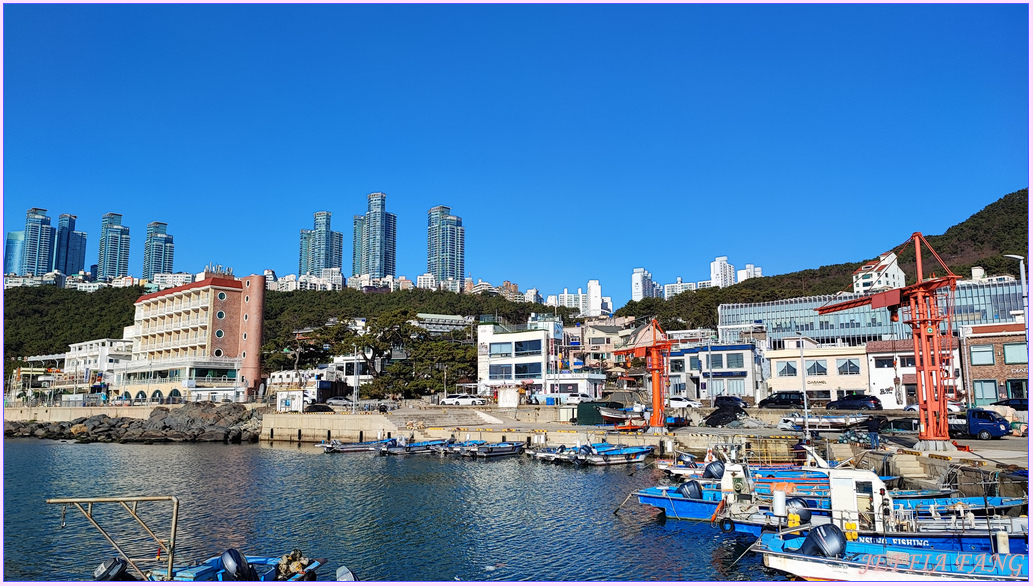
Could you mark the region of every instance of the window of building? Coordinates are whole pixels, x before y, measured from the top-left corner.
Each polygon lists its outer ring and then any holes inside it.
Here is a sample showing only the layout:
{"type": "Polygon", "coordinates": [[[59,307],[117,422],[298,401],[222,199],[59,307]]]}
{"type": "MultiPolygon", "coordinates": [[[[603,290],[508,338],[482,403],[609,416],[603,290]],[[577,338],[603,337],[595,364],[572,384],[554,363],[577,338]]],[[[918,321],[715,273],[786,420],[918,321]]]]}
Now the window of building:
{"type": "Polygon", "coordinates": [[[707,360],[707,364],[708,368],[723,368],[723,355],[719,354],[713,355],[708,353],[707,360]]]}
{"type": "Polygon", "coordinates": [[[216,348],[213,353],[215,357],[219,357],[223,356],[223,352],[221,349],[217,348],[216,348]]]}
{"type": "Polygon", "coordinates": [[[894,362],[893,358],[875,358],[874,363],[875,368],[894,368],[894,362]]]}
{"type": "Polygon", "coordinates": [[[224,335],[224,331],[220,329],[215,331],[215,337],[218,338],[222,338],[224,335]]]}
{"type": "Polygon", "coordinates": [[[515,356],[524,356],[541,354],[542,346],[541,340],[527,340],[525,341],[517,341],[515,344],[515,356]]]}
{"type": "Polygon", "coordinates": [[[973,395],[976,405],[983,405],[997,400],[997,380],[973,380],[973,395]]]}
{"type": "Polygon", "coordinates": [[[241,353],[241,358],[246,358],[246,351],[245,351],[241,353]]]}
{"type": "Polygon", "coordinates": [[[542,366],[540,362],[517,364],[515,366],[515,374],[516,378],[541,378],[542,370],[542,366]]]}
{"type": "Polygon", "coordinates": [[[226,293],[224,292],[219,292],[217,296],[220,301],[226,299],[226,293]]]}
{"type": "Polygon", "coordinates": [[[994,365],[994,359],[993,346],[991,345],[970,346],[971,365],[994,365]]]}
{"type": "Polygon", "coordinates": [[[512,379],[512,365],[506,364],[499,365],[489,365],[489,378],[493,380],[505,380],[512,379]]]}
{"type": "Polygon", "coordinates": [[[701,365],[700,360],[697,356],[693,356],[689,358],[689,366],[691,370],[697,371],[701,370],[701,365]]]}
{"type": "Polygon", "coordinates": [[[837,359],[837,370],[840,375],[856,375],[860,374],[859,360],[855,358],[850,358],[846,359],[837,359]]]}
{"type": "Polygon", "coordinates": [[[1005,364],[1028,364],[1028,360],[1027,343],[1012,343],[1003,345],[1004,355],[1004,360],[1005,364]]]}
{"type": "Polygon", "coordinates": [[[222,311],[218,311],[216,314],[217,319],[222,319],[225,317],[225,313],[222,311]]]}
{"type": "Polygon", "coordinates": [[[242,339],[245,340],[247,340],[247,334],[245,331],[242,335],[242,339]]]}
{"type": "Polygon", "coordinates": [[[502,343],[490,343],[489,355],[493,357],[502,356],[512,356],[512,342],[504,342],[502,343]]]}
{"type": "Polygon", "coordinates": [[[807,376],[823,376],[827,375],[826,360],[822,359],[823,360],[809,360],[805,361],[807,366],[807,376]]]}
{"type": "Polygon", "coordinates": [[[249,296],[246,295],[244,298],[244,302],[247,303],[249,302],[249,296]]]}
{"type": "Polygon", "coordinates": [[[243,319],[246,323],[248,320],[248,314],[244,314],[243,319]]]}
{"type": "Polygon", "coordinates": [[[744,364],[743,355],[742,353],[728,353],[727,356],[727,364],[728,368],[743,368],[744,364]]]}
{"type": "Polygon", "coordinates": [[[684,372],[684,368],[685,364],[683,359],[671,359],[670,364],[670,372],[684,372]]]}
{"type": "Polygon", "coordinates": [[[730,379],[726,381],[727,387],[727,393],[732,395],[741,396],[745,394],[745,379],[730,379]]]}
{"type": "Polygon", "coordinates": [[[725,386],[725,380],[720,379],[710,381],[712,386],[710,392],[712,396],[718,396],[724,394],[725,386]]]}
{"type": "Polygon", "coordinates": [[[899,358],[900,362],[900,366],[907,368],[907,367],[914,368],[915,366],[915,360],[914,356],[902,356],[899,358]]]}
{"type": "Polygon", "coordinates": [[[610,343],[610,339],[605,337],[593,337],[588,341],[592,345],[604,345],[610,343]]]}
{"type": "Polygon", "coordinates": [[[793,377],[797,376],[797,364],[793,361],[776,361],[777,369],[777,373],[779,377],[793,377]]]}
{"type": "Polygon", "coordinates": [[[245,282],[245,286],[248,287],[250,287],[250,280],[246,280],[245,282]]]}

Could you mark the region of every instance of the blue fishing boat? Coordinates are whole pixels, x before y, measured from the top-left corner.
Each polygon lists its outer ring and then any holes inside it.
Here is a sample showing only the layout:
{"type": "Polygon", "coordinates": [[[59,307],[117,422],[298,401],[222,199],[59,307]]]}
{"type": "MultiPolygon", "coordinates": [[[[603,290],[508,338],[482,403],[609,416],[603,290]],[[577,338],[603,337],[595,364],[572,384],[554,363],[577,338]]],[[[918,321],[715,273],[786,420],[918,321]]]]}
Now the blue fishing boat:
{"type": "Polygon", "coordinates": [[[434,440],[418,441],[409,441],[402,444],[397,444],[391,445],[387,444],[380,446],[379,455],[411,455],[431,453],[434,446],[440,446],[445,444],[447,440],[439,439],[434,440]]]}
{"type": "Polygon", "coordinates": [[[392,438],[390,439],[383,439],[361,442],[344,443],[334,439],[328,442],[325,441],[315,445],[321,447],[325,453],[342,453],[369,452],[378,451],[382,446],[395,444],[396,440],[392,438]]]}
{"type": "Polygon", "coordinates": [[[119,555],[105,559],[94,571],[92,579],[96,581],[301,581],[317,580],[317,573],[328,562],[324,559],[306,557],[298,548],[283,556],[244,556],[237,548],[229,548],[221,554],[202,561],[189,564],[177,563],[175,559],[179,500],[172,496],[153,496],[149,497],[95,497],[46,499],[47,503],[77,508],[99,531],[102,527],[96,518],[112,504],[116,511],[127,511],[138,526],[139,535],[132,535],[132,529],[111,530],[115,524],[105,517],[102,535],[119,555]],[[167,501],[171,506],[171,515],[166,536],[165,530],[158,528],[152,511],[138,511],[139,507],[167,501]],[[157,545],[157,555],[153,554],[157,545]]]}
{"type": "Polygon", "coordinates": [[[761,554],[765,566],[808,580],[887,581],[1029,581],[1029,563],[1027,554],[980,552],[976,553],[923,547],[912,547],[865,543],[848,539],[848,534],[833,524],[812,529],[805,537],[786,533],[765,533],[751,547],[751,551],[761,554]]]}
{"type": "Polygon", "coordinates": [[[593,465],[609,465],[635,463],[644,461],[653,451],[653,446],[617,446],[601,450],[582,450],[577,455],[575,460],[579,463],[593,465]]]}
{"type": "Polygon", "coordinates": [[[493,443],[485,443],[478,445],[465,448],[461,451],[461,455],[479,458],[492,458],[505,456],[518,455],[523,448],[524,442],[495,442],[493,443]]]}

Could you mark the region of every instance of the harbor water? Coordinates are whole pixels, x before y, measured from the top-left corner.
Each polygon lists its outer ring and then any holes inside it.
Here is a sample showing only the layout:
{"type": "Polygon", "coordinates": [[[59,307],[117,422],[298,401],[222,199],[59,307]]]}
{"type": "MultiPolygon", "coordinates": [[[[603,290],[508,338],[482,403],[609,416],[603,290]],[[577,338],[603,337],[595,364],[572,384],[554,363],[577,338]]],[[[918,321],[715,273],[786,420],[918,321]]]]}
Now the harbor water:
{"type": "MultiPolygon", "coordinates": [[[[201,560],[235,546],[247,555],[281,555],[299,547],[307,556],[327,558],[329,567],[318,579],[333,580],[332,569],[345,564],[364,581],[701,581],[783,580],[784,576],[764,568],[758,555],[744,552],[753,539],[736,533],[726,534],[704,522],[666,521],[656,510],[626,499],[630,491],[663,482],[662,473],[649,464],[578,468],[534,461],[523,456],[484,461],[425,455],[380,457],[369,454],[326,454],[311,445],[110,444],[10,439],[4,441],[4,581],[69,581],[89,579],[99,562],[117,553],[75,508],[69,508],[62,523],[62,506],[44,503],[46,498],[168,495],[180,498],[177,562],[201,560]]],[[[127,513],[108,517],[130,526],[127,513]]],[[[162,532],[168,525],[163,516],[156,526],[162,532]]]]}

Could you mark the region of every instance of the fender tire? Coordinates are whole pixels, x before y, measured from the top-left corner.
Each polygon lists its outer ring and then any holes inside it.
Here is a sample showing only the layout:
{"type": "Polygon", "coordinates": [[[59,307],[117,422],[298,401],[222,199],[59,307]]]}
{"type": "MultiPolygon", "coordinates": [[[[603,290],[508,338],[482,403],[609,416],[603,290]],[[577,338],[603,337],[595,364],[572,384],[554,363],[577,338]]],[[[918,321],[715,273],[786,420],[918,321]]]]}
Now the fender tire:
{"type": "Polygon", "coordinates": [[[727,533],[734,531],[735,527],[734,523],[731,519],[727,518],[723,518],[720,522],[720,528],[722,532],[727,533]]]}

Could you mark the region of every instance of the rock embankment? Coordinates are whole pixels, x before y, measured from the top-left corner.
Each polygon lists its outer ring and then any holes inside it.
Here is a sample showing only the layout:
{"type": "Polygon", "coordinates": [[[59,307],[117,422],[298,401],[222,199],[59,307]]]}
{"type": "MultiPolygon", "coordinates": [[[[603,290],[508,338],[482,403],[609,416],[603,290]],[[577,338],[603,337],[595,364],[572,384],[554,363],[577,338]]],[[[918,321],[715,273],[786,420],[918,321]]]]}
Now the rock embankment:
{"type": "Polygon", "coordinates": [[[213,402],[199,402],[172,409],[163,406],[154,408],[147,420],[124,417],[113,418],[103,414],[67,422],[4,422],[4,437],[34,437],[44,439],[72,439],[82,442],[95,442],[147,443],[160,442],[222,442],[226,443],[257,442],[261,432],[262,410],[248,408],[241,404],[217,404],[213,402]]]}

